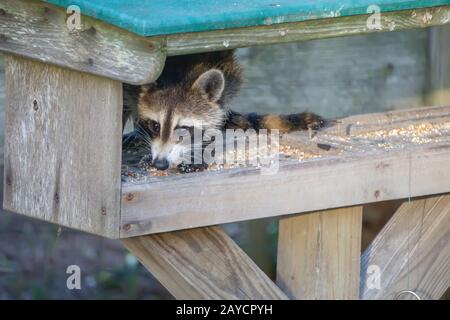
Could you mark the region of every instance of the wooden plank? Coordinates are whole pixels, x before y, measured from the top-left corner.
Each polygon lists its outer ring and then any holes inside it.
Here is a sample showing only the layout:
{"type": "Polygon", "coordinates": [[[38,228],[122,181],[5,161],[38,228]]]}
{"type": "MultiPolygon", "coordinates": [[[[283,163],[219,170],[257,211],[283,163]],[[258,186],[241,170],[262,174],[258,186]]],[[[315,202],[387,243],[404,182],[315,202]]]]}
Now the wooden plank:
{"type": "Polygon", "coordinates": [[[291,298],[312,300],[321,299],[359,299],[359,285],[362,221],[362,206],[358,206],[317,212],[280,219],[279,226],[277,269],[277,283],[284,292],[291,298]]]}
{"type": "Polygon", "coordinates": [[[386,12],[381,15],[381,29],[367,28],[367,22],[370,15],[358,15],[289,23],[274,24],[263,26],[212,31],[175,34],[166,36],[167,55],[177,55],[200,52],[213,51],[243,47],[319,39],[379,32],[386,32],[450,24],[450,5],[430,8],[396,11],[398,12],[386,12]]]}
{"type": "MultiPolygon", "coordinates": [[[[450,195],[440,195],[404,203],[386,225],[370,246],[364,252],[361,259],[361,299],[394,299],[399,292],[405,290],[410,290],[414,292],[422,299],[440,299],[450,285],[450,195]],[[375,270],[380,270],[379,287],[376,286],[375,270]]],[[[398,298],[405,299],[416,299],[411,295],[406,294],[398,298]]]]}
{"type": "Polygon", "coordinates": [[[427,45],[428,39],[427,28],[403,31],[379,33],[360,36],[344,37],[314,41],[296,42],[277,45],[252,47],[236,51],[238,60],[243,65],[245,72],[245,81],[239,95],[233,100],[232,109],[244,113],[249,112],[268,113],[272,112],[295,113],[305,109],[330,117],[342,117],[348,115],[420,107],[424,107],[424,94],[428,79],[427,53],[424,49],[427,45]]]}
{"type": "Polygon", "coordinates": [[[450,105],[450,61],[449,57],[450,47],[450,26],[443,26],[436,28],[431,28],[429,32],[428,59],[428,86],[426,96],[426,102],[431,105],[450,105]]]}
{"type": "Polygon", "coordinates": [[[12,56],[8,56],[6,62],[6,123],[4,201],[3,205],[5,209],[66,226],[110,237],[117,237],[119,232],[120,210],[120,183],[121,147],[122,84],[116,81],[102,78],[12,56]]]}
{"type": "Polygon", "coordinates": [[[159,41],[139,36],[85,16],[81,18],[81,30],[70,32],[66,22],[67,15],[66,10],[41,1],[31,0],[0,0],[0,51],[16,54],[41,61],[134,84],[140,84],[152,82],[159,76],[164,64],[165,57],[159,41]]]}
{"type": "Polygon", "coordinates": [[[441,193],[450,191],[450,107],[441,107],[358,116],[342,119],[338,125],[319,132],[311,141],[304,132],[284,136],[284,142],[312,156],[299,161],[295,157],[281,161],[278,173],[273,175],[261,175],[261,170],[255,167],[246,167],[163,177],[151,177],[146,180],[123,183],[122,191],[121,237],[183,229],[238,221],[357,205],[366,203],[441,193]],[[328,151],[318,148],[317,143],[323,143],[331,146],[328,151]]]}
{"type": "Polygon", "coordinates": [[[190,230],[136,237],[122,240],[124,244],[159,281],[178,299],[287,299],[283,293],[224,232],[220,227],[208,227],[190,230]]]}

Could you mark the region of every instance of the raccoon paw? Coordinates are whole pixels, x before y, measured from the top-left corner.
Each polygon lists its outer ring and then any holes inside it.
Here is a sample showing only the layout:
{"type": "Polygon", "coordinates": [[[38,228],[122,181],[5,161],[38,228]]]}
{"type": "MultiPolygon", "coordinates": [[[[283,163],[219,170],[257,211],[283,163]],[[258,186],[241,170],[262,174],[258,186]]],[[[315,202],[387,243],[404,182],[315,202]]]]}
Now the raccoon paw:
{"type": "Polygon", "coordinates": [[[308,112],[304,112],[304,113],[295,114],[288,116],[289,120],[293,125],[296,128],[304,130],[312,129],[313,130],[318,130],[328,125],[328,121],[326,120],[322,117],[316,114],[308,112]]]}
{"type": "Polygon", "coordinates": [[[138,165],[142,167],[147,166],[151,166],[152,164],[152,155],[150,154],[146,154],[148,155],[144,155],[139,161],[138,165]]]}
{"type": "Polygon", "coordinates": [[[183,163],[177,166],[179,173],[185,173],[200,172],[206,170],[208,166],[206,163],[198,164],[185,164],[183,163]]]}

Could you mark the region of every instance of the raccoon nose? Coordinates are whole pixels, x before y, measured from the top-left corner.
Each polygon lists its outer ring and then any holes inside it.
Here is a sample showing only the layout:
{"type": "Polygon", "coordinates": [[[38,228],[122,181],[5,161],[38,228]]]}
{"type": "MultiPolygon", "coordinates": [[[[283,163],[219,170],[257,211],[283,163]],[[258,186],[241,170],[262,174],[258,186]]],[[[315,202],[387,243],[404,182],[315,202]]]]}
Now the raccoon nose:
{"type": "Polygon", "coordinates": [[[169,164],[168,160],[164,158],[162,159],[157,158],[154,162],[153,164],[156,168],[156,169],[160,170],[164,170],[168,169],[169,165],[169,164]]]}

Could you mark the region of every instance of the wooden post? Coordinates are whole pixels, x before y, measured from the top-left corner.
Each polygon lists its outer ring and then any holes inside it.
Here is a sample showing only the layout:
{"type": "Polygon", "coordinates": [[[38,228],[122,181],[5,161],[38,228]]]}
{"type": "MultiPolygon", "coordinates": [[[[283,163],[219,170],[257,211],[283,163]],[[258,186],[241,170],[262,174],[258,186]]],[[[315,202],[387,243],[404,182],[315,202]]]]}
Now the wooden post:
{"type": "Polygon", "coordinates": [[[6,209],[59,224],[109,237],[119,237],[121,184],[120,173],[121,157],[122,107],[122,83],[117,81],[57,67],[9,55],[6,60],[6,103],[4,205],[6,209]]]}
{"type": "Polygon", "coordinates": [[[135,237],[122,240],[124,244],[161,283],[178,299],[287,299],[283,293],[225,233],[220,227],[206,227],[188,230],[135,237]]]}
{"type": "Polygon", "coordinates": [[[359,299],[359,270],[361,247],[362,206],[358,206],[317,212],[280,219],[279,230],[277,276],[277,283],[288,296],[297,299],[359,299]]]}
{"type": "MultiPolygon", "coordinates": [[[[393,299],[400,291],[409,290],[415,292],[422,299],[440,299],[450,285],[450,195],[442,195],[433,197],[425,198],[403,203],[394,215],[363,254],[361,260],[361,299],[393,299]]],[[[415,299],[414,295],[401,295],[401,299],[415,299]]]]}
{"type": "Polygon", "coordinates": [[[429,28],[428,67],[428,91],[426,97],[426,103],[429,105],[450,105],[450,26],[440,26],[440,27],[429,28]]]}

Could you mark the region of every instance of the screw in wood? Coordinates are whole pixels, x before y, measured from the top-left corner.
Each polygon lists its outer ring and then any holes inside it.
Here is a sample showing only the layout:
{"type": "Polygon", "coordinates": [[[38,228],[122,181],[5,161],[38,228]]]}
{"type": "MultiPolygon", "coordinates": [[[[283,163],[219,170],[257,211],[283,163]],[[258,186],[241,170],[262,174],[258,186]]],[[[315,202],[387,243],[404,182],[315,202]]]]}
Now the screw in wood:
{"type": "Polygon", "coordinates": [[[374,194],[375,198],[378,199],[380,195],[381,191],[380,193],[380,190],[376,190],[374,194]]]}
{"type": "Polygon", "coordinates": [[[35,98],[33,101],[33,109],[36,111],[38,111],[39,108],[38,103],[35,98]]]}

